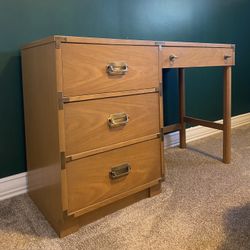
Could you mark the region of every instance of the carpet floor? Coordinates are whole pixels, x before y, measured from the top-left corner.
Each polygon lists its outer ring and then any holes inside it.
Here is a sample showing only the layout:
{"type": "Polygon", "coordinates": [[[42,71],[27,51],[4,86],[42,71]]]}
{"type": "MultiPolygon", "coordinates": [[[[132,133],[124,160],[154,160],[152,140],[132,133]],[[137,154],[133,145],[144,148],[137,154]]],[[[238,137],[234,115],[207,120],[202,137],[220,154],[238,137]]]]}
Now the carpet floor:
{"type": "Polygon", "coordinates": [[[220,134],[187,144],[189,149],[170,148],[165,151],[166,169],[166,179],[163,185],[162,193],[152,198],[145,199],[105,217],[95,222],[83,227],[77,232],[60,240],[47,222],[26,194],[6,200],[0,202],[0,249],[86,249],[109,249],[164,249],[168,250],[187,249],[250,250],[250,125],[246,125],[233,130],[232,146],[232,163],[228,165],[222,163],[220,159],[222,151],[221,142],[222,135],[220,134]]]}

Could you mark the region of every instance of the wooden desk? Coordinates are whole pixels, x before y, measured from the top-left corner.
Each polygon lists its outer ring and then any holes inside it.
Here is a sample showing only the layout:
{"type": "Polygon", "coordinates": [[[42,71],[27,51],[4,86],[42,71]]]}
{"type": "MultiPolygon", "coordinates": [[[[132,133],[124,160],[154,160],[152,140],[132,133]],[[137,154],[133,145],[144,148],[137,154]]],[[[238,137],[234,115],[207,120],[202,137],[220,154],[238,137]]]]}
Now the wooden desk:
{"type": "Polygon", "coordinates": [[[161,55],[160,64],[162,68],[178,68],[179,92],[179,103],[180,111],[179,109],[180,122],[163,128],[165,134],[176,130],[180,131],[180,148],[186,148],[186,139],[185,124],[188,123],[192,125],[200,125],[223,131],[223,163],[230,163],[231,157],[231,81],[232,67],[235,63],[235,45],[229,44],[217,44],[195,43],[169,42],[160,42],[159,44],[161,55]],[[224,67],[224,101],[223,124],[213,122],[189,117],[185,115],[185,68],[198,67],[211,67],[219,66],[224,67]]]}
{"type": "Polygon", "coordinates": [[[183,43],[108,39],[60,36],[54,36],[26,45],[22,50],[22,62],[26,145],[29,191],[30,196],[59,235],[62,237],[77,230],[80,226],[143,198],[158,194],[161,190],[161,181],[164,180],[165,170],[163,149],[164,133],[180,129],[180,147],[186,148],[185,123],[201,125],[223,130],[224,151],[223,158],[225,163],[230,163],[231,125],[231,67],[234,63],[234,45],[220,44],[183,43]],[[224,122],[222,125],[185,116],[185,99],[184,68],[193,67],[209,67],[212,66],[225,66],[224,122]],[[180,104],[180,123],[164,127],[163,122],[162,68],[179,68],[180,104]]]}

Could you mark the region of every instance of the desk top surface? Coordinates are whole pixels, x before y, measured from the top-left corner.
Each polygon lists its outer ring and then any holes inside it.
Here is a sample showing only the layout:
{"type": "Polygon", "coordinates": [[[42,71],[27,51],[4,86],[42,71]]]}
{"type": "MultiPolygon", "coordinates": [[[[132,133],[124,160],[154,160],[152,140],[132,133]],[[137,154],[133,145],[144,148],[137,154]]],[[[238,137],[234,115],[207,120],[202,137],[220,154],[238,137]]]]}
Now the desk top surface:
{"type": "Polygon", "coordinates": [[[96,44],[105,44],[122,45],[155,46],[159,45],[169,47],[198,47],[221,48],[235,48],[235,44],[231,44],[209,43],[187,42],[160,41],[142,40],[119,39],[104,38],[88,37],[65,36],[58,35],[54,35],[43,39],[32,42],[22,47],[22,49],[25,49],[53,42],[58,41],[65,43],[73,43],[96,44]]]}

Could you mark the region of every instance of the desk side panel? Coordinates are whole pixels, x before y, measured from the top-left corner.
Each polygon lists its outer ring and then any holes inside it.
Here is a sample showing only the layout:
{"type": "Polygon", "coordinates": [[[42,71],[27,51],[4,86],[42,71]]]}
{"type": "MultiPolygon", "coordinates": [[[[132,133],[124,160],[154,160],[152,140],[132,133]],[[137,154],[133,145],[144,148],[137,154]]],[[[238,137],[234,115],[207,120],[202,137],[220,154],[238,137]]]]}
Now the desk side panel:
{"type": "Polygon", "coordinates": [[[59,143],[58,120],[58,103],[56,77],[56,61],[55,42],[23,50],[22,55],[23,92],[24,97],[26,148],[28,175],[29,194],[35,203],[55,229],[58,231],[62,220],[61,195],[61,164],[59,143]]]}

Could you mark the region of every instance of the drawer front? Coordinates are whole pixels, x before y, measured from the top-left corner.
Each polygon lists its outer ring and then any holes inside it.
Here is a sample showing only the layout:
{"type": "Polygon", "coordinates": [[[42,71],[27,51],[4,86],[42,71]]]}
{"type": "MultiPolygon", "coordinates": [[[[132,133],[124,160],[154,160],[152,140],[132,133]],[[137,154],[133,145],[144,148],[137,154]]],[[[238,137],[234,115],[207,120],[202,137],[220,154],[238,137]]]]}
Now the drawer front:
{"type": "Polygon", "coordinates": [[[234,50],[230,48],[192,48],[184,47],[186,48],[180,47],[163,47],[163,67],[166,68],[196,67],[217,66],[226,66],[234,64],[234,50]]]}
{"type": "Polygon", "coordinates": [[[158,52],[157,47],[149,46],[128,46],[108,45],[74,44],[68,44],[64,43],[62,47],[63,79],[63,90],[65,96],[76,96],[80,95],[130,90],[157,87],[159,83],[158,74],[158,52]]]}
{"type": "Polygon", "coordinates": [[[159,97],[158,93],[147,94],[110,98],[79,102],[65,104],[64,110],[65,112],[65,127],[66,149],[66,155],[71,155],[103,147],[112,145],[116,143],[123,142],[141,137],[159,133],[159,97]]]}
{"type": "Polygon", "coordinates": [[[92,156],[73,161],[66,164],[68,192],[68,212],[70,213],[81,209],[131,190],[135,188],[158,179],[160,179],[161,173],[160,148],[160,138],[140,143],[92,156]]]}

